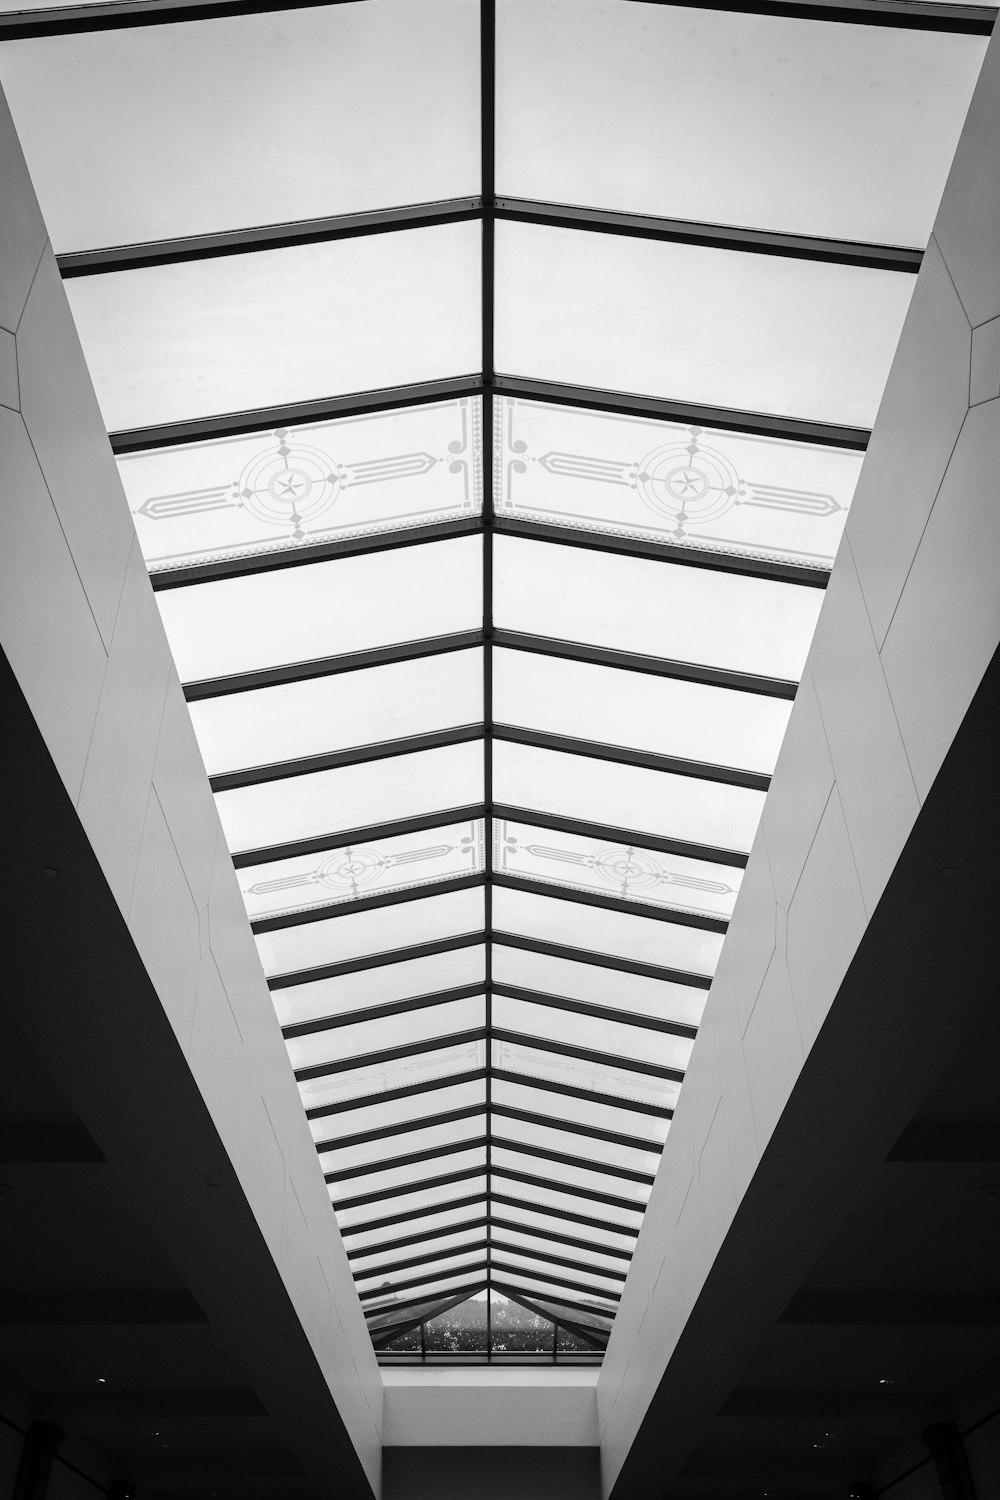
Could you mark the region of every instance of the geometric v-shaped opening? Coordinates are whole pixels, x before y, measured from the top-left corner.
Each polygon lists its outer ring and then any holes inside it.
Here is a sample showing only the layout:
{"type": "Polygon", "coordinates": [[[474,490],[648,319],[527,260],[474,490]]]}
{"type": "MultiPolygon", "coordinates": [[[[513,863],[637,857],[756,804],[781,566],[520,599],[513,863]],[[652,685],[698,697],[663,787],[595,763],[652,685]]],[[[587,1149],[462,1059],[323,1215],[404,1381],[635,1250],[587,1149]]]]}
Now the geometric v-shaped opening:
{"type": "Polygon", "coordinates": [[[406,1363],[453,1358],[555,1358],[559,1355],[599,1356],[605,1350],[611,1324],[596,1311],[583,1314],[582,1320],[570,1318],[547,1300],[526,1297],[486,1287],[485,1283],[470,1293],[464,1289],[458,1296],[411,1308],[409,1316],[394,1316],[389,1305],[383,1327],[372,1332],[374,1346],[382,1355],[396,1357],[406,1363]]]}

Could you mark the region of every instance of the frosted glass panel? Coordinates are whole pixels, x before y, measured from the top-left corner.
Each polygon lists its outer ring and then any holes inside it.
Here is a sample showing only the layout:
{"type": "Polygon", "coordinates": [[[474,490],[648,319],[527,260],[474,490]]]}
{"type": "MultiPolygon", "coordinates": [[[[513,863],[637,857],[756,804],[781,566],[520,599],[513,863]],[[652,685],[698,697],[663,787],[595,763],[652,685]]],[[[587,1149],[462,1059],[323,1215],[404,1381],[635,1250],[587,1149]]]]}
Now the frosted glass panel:
{"type": "Polygon", "coordinates": [[[495,407],[494,486],[500,516],[522,517],[584,531],[639,538],[725,553],[785,560],[816,568],[832,567],[864,455],[857,451],[805,445],[780,439],[504,398],[495,407]]]}
{"type": "Polygon", "coordinates": [[[384,1301],[384,1291],[398,1287],[400,1296],[410,1296],[414,1288],[406,1284],[419,1277],[424,1278],[466,1275],[470,1269],[481,1266],[485,1259],[486,1252],[483,1245],[472,1245],[464,1250],[442,1255],[439,1259],[420,1266],[411,1266],[392,1271],[386,1270],[376,1274],[374,1280],[369,1284],[362,1282],[358,1290],[364,1292],[378,1292],[378,1298],[361,1304],[365,1307],[384,1301]]]}
{"type": "MultiPolygon", "coordinates": [[[[634,1236],[616,1233],[609,1228],[598,1228],[569,1221],[533,1209],[527,1199],[528,1189],[524,1187],[525,1201],[516,1206],[506,1203],[497,1205],[496,1220],[501,1226],[504,1234],[508,1234],[508,1223],[515,1222],[529,1232],[533,1229],[545,1230],[557,1234],[569,1234],[575,1239],[583,1239],[596,1246],[623,1251],[626,1256],[631,1256],[635,1243],[634,1236]]],[[[625,1269],[626,1261],[617,1260],[613,1262],[625,1269]]]]}
{"type": "MultiPolygon", "coordinates": [[[[309,1122],[314,1140],[318,1142],[336,1142],[370,1130],[396,1126],[402,1132],[396,1139],[399,1151],[405,1149],[404,1143],[413,1137],[404,1129],[442,1112],[485,1103],[485,1079],[434,1090],[427,1093],[373,1104],[362,1104],[359,1108],[309,1122]]],[[[380,1149],[374,1142],[368,1149],[374,1151],[380,1149]]]]}
{"type": "MultiPolygon", "coordinates": [[[[603,1164],[596,1156],[591,1168],[585,1164],[590,1154],[587,1149],[569,1149],[569,1153],[579,1156],[585,1165],[577,1166],[548,1160],[510,1148],[507,1143],[506,1121],[499,1122],[491,1154],[494,1171],[521,1171],[543,1178],[555,1188],[562,1188],[568,1193],[579,1190],[581,1204],[587,1204],[593,1201],[585,1196],[587,1192],[608,1194],[635,1203],[640,1210],[648,1200],[649,1187],[617,1176],[614,1163],[603,1164]]],[[[565,1146],[553,1148],[568,1150],[565,1146]]]]}
{"type": "Polygon", "coordinates": [[[497,930],[564,944],[577,948],[706,975],[714,973],[724,937],[698,928],[662,922],[499,886],[493,892],[493,921],[497,930]]]}
{"type": "Polygon", "coordinates": [[[154,574],[187,565],[282,552],[331,540],[382,534],[416,525],[470,518],[482,509],[480,398],[463,399],[294,427],[118,456],[118,467],[147,566],[154,574]]]}
{"type": "Polygon", "coordinates": [[[599,666],[536,653],[493,650],[494,718],[497,722],[673,756],[677,758],[769,774],[773,771],[792,705],[786,700],[599,666]]]}
{"type": "Polygon", "coordinates": [[[479,193],[478,33],[476,7],[454,0],[415,5],[412,0],[384,0],[377,6],[342,5],[259,15],[232,14],[223,18],[27,41],[4,49],[2,77],[56,250],[63,251],[304,219],[479,193]]]}
{"type": "Polygon", "coordinates": [[[347,912],[335,917],[259,934],[256,939],[261,962],[268,976],[325,964],[343,962],[373,954],[386,953],[413,945],[482,930],[485,917],[483,889],[476,887],[360,912],[347,912]]]}
{"type": "MultiPolygon", "coordinates": [[[[502,1170],[507,1148],[515,1149],[518,1143],[578,1158],[596,1172],[620,1169],[654,1176],[660,1156],[654,1152],[642,1152],[607,1141],[585,1136],[560,1128],[558,1121],[545,1125],[498,1115],[494,1128],[495,1148],[504,1147],[496,1157],[495,1165],[502,1170]]],[[[595,1179],[590,1185],[600,1190],[602,1184],[595,1179]]]]}
{"type": "MultiPolygon", "coordinates": [[[[406,1234],[432,1230],[444,1230],[473,1218],[482,1216],[485,1211],[485,1204],[479,1203],[474,1205],[437,1211],[432,1211],[407,1225],[390,1225],[377,1230],[351,1229],[341,1224],[348,1250],[352,1252],[363,1247],[372,1249],[406,1234]]],[[[464,1184],[455,1184],[455,1192],[465,1196],[464,1184]]],[[[376,1215],[370,1214],[368,1219],[373,1219],[376,1215]]],[[[398,1252],[384,1252],[388,1254],[398,1254],[398,1252]]],[[[479,1191],[485,1192],[484,1185],[479,1191]]]]}
{"type": "MultiPolygon", "coordinates": [[[[381,1267],[393,1264],[411,1256],[440,1253],[444,1255],[452,1251],[464,1251],[482,1244],[485,1230],[481,1227],[476,1229],[439,1237],[410,1247],[405,1246],[393,1250],[377,1252],[352,1260],[352,1269],[356,1277],[363,1282],[369,1277],[377,1275],[381,1267]]],[[[401,1229],[399,1233],[405,1235],[406,1231],[401,1229]]]]}
{"type": "MultiPolygon", "coordinates": [[[[667,1120],[630,1111],[624,1106],[601,1105],[569,1095],[549,1093],[501,1079],[492,1083],[492,1101],[499,1106],[505,1104],[550,1118],[556,1124],[561,1117],[566,1121],[616,1132],[657,1145],[666,1141],[669,1124],[667,1120]]],[[[586,1154],[585,1138],[581,1137],[580,1149],[586,1154]]]]}
{"type": "Polygon", "coordinates": [[[603,554],[499,535],[495,540],[495,624],[512,630],[766,676],[797,680],[801,674],[823,597],[821,590],[647,560],[603,554]]]}
{"type": "Polygon", "coordinates": [[[248,410],[465,374],[480,367],[480,226],[460,223],[213,259],[166,265],[70,280],[65,287],[108,430],[142,427],[219,413],[248,410]]]}
{"type": "Polygon", "coordinates": [[[498,740],[493,747],[494,794],[501,803],[635,831],[641,841],[642,833],[718,848],[748,853],[756,831],[765,793],[673,774],[639,768],[498,740]]]}
{"type": "Polygon", "coordinates": [[[533,1252],[522,1249],[515,1250],[504,1247],[496,1249],[492,1257],[499,1277],[509,1274],[512,1267],[525,1276],[557,1277],[564,1282],[574,1282],[602,1291],[610,1298],[620,1295],[622,1283],[602,1275],[598,1269],[585,1266],[567,1266],[560,1264],[545,1263],[544,1258],[540,1251],[533,1252]]]}
{"type": "Polygon", "coordinates": [[[211,775],[401,739],[482,721],[482,656],[480,650],[468,650],[191,702],[189,708],[207,772],[211,775]]]}
{"type": "MultiPolygon", "coordinates": [[[[573,1213],[591,1219],[597,1219],[620,1228],[639,1230],[642,1219],[641,1206],[635,1210],[608,1206],[598,1201],[574,1196],[571,1190],[563,1191],[556,1186],[544,1187],[523,1184],[494,1170],[491,1179],[491,1190],[508,1199],[512,1198],[526,1210],[539,1209],[552,1212],[557,1215],[561,1212],[573,1213]]],[[[622,1239],[629,1249],[634,1248],[634,1241],[622,1239]]],[[[545,1174],[536,1171],[534,1175],[541,1177],[545,1174]]]]}
{"type": "Polygon", "coordinates": [[[615,1306],[585,1294],[558,1287],[537,1272],[517,1271],[496,1272],[496,1281],[502,1285],[509,1285],[512,1290],[519,1290],[539,1306],[538,1298],[546,1298],[546,1307],[550,1307],[557,1299],[563,1299],[564,1315],[575,1321],[590,1324],[595,1322],[606,1329],[615,1314],[615,1306]],[[565,1299],[581,1302],[587,1309],[587,1313],[574,1312],[571,1306],[566,1305],[565,1299]]]}
{"type": "Polygon", "coordinates": [[[191,681],[348,654],[390,644],[480,628],[481,624],[481,542],[471,536],[382,554],[343,558],[267,574],[230,579],[160,592],[156,597],[181,679],[191,681]]]}
{"type": "Polygon", "coordinates": [[[911,274],[501,221],[496,224],[496,365],[501,372],[736,409],[863,426],[873,423],[913,288],[911,274]]]}
{"type": "MultiPolygon", "coordinates": [[[[482,1176],[433,1188],[421,1188],[416,1184],[413,1192],[395,1197],[382,1204],[366,1204],[353,1209],[342,1209],[337,1211],[337,1222],[343,1231],[384,1217],[445,1207],[450,1201],[484,1193],[486,1189],[486,1177],[482,1176]]],[[[347,1196],[330,1186],[331,1199],[347,1196]]]]}
{"type": "MultiPolygon", "coordinates": [[[[597,1250],[578,1246],[566,1246],[510,1228],[503,1224],[496,1227],[496,1234],[498,1239],[540,1259],[557,1255],[580,1262],[581,1269],[592,1267],[599,1272],[617,1272],[618,1276],[625,1275],[626,1263],[620,1259],[601,1253],[597,1250]]],[[[609,1279],[613,1284],[616,1279],[613,1275],[609,1279]]],[[[573,1238],[580,1238],[574,1231],[573,1238]]]]}
{"type": "Polygon", "coordinates": [[[279,1024],[286,1025],[363,1010],[400,1000],[483,981],[485,973],[485,948],[480,945],[383,965],[334,978],[306,983],[272,991],[272,998],[279,1024]]]}
{"type": "Polygon", "coordinates": [[[216,804],[229,847],[234,851],[261,849],[316,836],[333,834],[482,801],[482,745],[476,741],[282,779],[216,793],[216,804]]]}
{"type": "Polygon", "coordinates": [[[399,1137],[388,1137],[378,1141],[340,1149],[332,1149],[320,1154],[320,1164],[324,1172],[333,1172],[366,1165],[374,1172],[384,1160],[430,1149],[435,1149],[461,1141],[471,1142],[485,1134],[485,1117],[471,1117],[467,1119],[410,1131],[399,1137]]]}
{"type": "Polygon", "coordinates": [[[494,820],[494,869],[510,875],[553,884],[555,895],[560,886],[638,901],[654,907],[679,909],[727,918],[731,915],[743,872],[732,867],[648,851],[640,847],[613,844],[589,837],[560,833],[507,820],[494,820]]]}
{"type": "MultiPolygon", "coordinates": [[[[418,1187],[421,1181],[446,1173],[485,1167],[485,1147],[458,1152],[441,1160],[431,1159],[414,1165],[400,1166],[378,1170],[378,1163],[374,1163],[372,1172],[348,1180],[330,1184],[334,1205],[340,1199],[348,1200],[357,1197],[380,1193],[386,1194],[387,1213],[392,1211],[391,1205],[396,1195],[392,1190],[401,1187],[418,1187]]],[[[428,1278],[437,1273],[429,1269],[424,1273],[428,1278]]]]}
{"type": "Polygon", "coordinates": [[[398,1015],[340,1027],[330,1032],[323,1032],[287,1040],[286,1045],[293,1068],[300,1069],[330,1062],[340,1062],[346,1058],[419,1043],[437,1035],[446,1040],[448,1034],[481,1027],[484,1022],[484,1000],[479,997],[435,1006],[427,1011],[405,1012],[398,1015]]]}
{"type": "Polygon", "coordinates": [[[493,952],[493,977],[498,982],[601,1005],[615,1006],[634,1014],[665,1018],[693,1026],[700,1022],[708,992],[701,989],[509,947],[496,943],[493,952]]]}
{"type": "Polygon", "coordinates": [[[485,1064],[485,1041],[465,1041],[448,1045],[445,1041],[440,1048],[387,1062],[381,1062],[347,1070],[341,1073],[299,1082],[299,1090],[303,1105],[308,1110],[341,1103],[346,1100],[373,1100],[383,1092],[482,1068],[485,1064]]]}
{"type": "Polygon", "coordinates": [[[638,1062],[683,1070],[687,1065],[693,1043],[688,1039],[575,1013],[570,1020],[564,1012],[497,994],[493,999],[493,1024],[497,1029],[567,1043],[596,1052],[634,1060],[638,1062]]]}
{"type": "Polygon", "coordinates": [[[382,1326],[390,1326],[398,1318],[392,1313],[393,1303],[402,1303],[402,1311],[397,1320],[419,1315],[421,1308],[409,1308],[405,1305],[415,1298],[420,1299],[431,1295],[436,1301],[444,1301],[450,1292],[456,1291],[474,1278],[467,1272],[457,1275],[434,1275],[433,1270],[421,1284],[391,1297],[384,1302],[376,1301],[366,1305],[365,1311],[369,1327],[374,1330],[382,1326]]]}
{"type": "Polygon", "coordinates": [[[659,6],[609,5],[602,0],[499,0],[497,49],[497,185],[499,193],[672,217],[893,244],[926,244],[985,50],[985,38],[905,29],[659,6]]]}

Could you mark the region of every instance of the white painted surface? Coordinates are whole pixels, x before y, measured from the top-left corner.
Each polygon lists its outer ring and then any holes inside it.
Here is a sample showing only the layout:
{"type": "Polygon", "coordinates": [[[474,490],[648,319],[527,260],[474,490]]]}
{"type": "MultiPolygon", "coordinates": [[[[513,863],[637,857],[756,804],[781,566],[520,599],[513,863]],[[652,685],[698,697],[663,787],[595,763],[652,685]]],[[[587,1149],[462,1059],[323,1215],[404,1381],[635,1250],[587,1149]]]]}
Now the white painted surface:
{"type": "Polygon", "coordinates": [[[580,1369],[424,1369],[420,1370],[384,1369],[384,1440],[387,1446],[487,1446],[496,1447],[575,1446],[592,1447],[598,1444],[596,1389],[599,1371],[580,1369]]]}

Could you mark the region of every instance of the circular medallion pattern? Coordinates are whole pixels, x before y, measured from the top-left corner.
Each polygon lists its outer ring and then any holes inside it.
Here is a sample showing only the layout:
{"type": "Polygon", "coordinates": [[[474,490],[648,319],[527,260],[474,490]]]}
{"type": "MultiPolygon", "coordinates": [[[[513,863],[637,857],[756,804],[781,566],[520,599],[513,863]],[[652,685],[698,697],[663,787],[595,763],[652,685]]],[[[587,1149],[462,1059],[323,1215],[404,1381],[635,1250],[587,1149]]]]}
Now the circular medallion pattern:
{"type": "Polygon", "coordinates": [[[291,525],[295,537],[301,537],[303,524],[312,522],[332,506],[341,487],[341,479],[329,457],[321,451],[303,445],[289,448],[283,445],[252,460],[245,468],[238,484],[238,496],[245,509],[259,519],[273,525],[291,525]]]}
{"type": "Polygon", "coordinates": [[[738,474],[726,458],[714,449],[703,447],[695,440],[686,444],[678,443],[666,445],[653,451],[639,464],[636,476],[637,491],[649,507],[677,523],[676,535],[683,535],[685,525],[702,525],[723,516],[742,496],[743,486],[738,474]]]}

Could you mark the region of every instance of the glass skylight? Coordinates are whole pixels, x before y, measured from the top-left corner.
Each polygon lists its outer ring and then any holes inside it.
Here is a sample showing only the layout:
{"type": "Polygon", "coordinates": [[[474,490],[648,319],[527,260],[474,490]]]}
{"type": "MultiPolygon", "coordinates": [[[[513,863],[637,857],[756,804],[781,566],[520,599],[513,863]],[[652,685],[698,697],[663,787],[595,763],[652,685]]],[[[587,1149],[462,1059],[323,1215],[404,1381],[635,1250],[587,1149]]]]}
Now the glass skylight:
{"type": "Polygon", "coordinates": [[[38,3],[0,3],[0,71],[37,186],[213,790],[326,1185],[379,1359],[394,1363],[598,1362],[606,1346],[807,653],[930,225],[986,45],[980,34],[936,31],[933,5],[903,27],[616,0],[495,0],[450,0],[384,0],[129,26],[128,9],[65,34],[38,3]]]}

